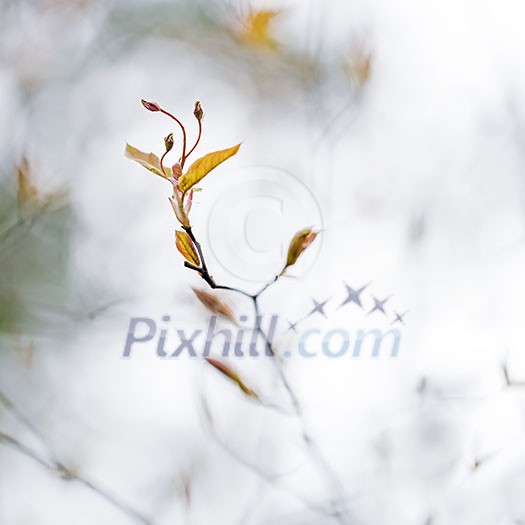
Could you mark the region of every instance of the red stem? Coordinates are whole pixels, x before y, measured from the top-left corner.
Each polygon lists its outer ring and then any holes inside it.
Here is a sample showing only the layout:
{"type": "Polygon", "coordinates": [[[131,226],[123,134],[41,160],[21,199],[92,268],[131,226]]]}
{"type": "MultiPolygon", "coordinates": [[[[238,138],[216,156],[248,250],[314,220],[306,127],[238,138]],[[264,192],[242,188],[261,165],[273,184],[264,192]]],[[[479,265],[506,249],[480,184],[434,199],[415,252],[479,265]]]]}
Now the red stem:
{"type": "Polygon", "coordinates": [[[195,143],[188,153],[187,152],[186,158],[190,156],[197,146],[200,140],[202,132],[202,124],[201,120],[198,120],[198,127],[199,125],[198,135],[197,139],[195,143]]]}
{"type": "Polygon", "coordinates": [[[179,119],[178,119],[173,115],[167,111],[161,108],[160,111],[167,116],[173,119],[180,127],[182,131],[183,139],[183,145],[181,159],[181,165],[183,168],[185,160],[187,156],[186,153],[186,145],[187,141],[186,136],[186,131],[184,126],[179,119]]]}

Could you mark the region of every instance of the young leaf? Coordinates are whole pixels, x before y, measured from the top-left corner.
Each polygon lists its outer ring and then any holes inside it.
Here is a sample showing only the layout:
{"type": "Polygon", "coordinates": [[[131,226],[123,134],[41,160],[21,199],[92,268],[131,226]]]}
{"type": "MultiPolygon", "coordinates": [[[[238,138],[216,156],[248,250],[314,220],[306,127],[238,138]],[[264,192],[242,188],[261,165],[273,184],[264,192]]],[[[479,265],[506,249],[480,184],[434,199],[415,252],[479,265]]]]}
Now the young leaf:
{"type": "Polygon", "coordinates": [[[310,246],[317,236],[319,232],[314,231],[310,228],[305,228],[297,232],[291,240],[288,250],[286,263],[281,273],[284,273],[287,267],[294,265],[302,253],[310,246]]]}
{"type": "Polygon", "coordinates": [[[353,47],[349,56],[343,63],[343,70],[344,72],[357,89],[362,89],[369,80],[371,75],[373,54],[367,47],[365,42],[356,42],[353,47]]]}
{"type": "Polygon", "coordinates": [[[217,297],[211,293],[203,290],[202,289],[192,288],[193,291],[202,304],[209,310],[213,313],[220,315],[235,323],[236,321],[234,314],[231,308],[217,297]]]}
{"type": "Polygon", "coordinates": [[[238,386],[241,390],[244,393],[251,398],[258,399],[258,397],[254,390],[250,389],[246,384],[235,371],[226,365],[222,362],[212,358],[205,358],[208,363],[224,375],[238,386]]]}
{"type": "MultiPolygon", "coordinates": [[[[166,178],[161,169],[160,163],[160,159],[156,155],[152,153],[145,153],[134,147],[126,143],[125,156],[137,162],[150,171],[164,178],[166,178]]],[[[171,168],[165,168],[166,173],[169,178],[171,175],[171,168]]]]}
{"type": "Polygon", "coordinates": [[[196,266],[200,266],[200,260],[198,254],[194,245],[190,237],[186,232],[176,230],[176,246],[180,253],[191,263],[196,266]]]}
{"type": "Polygon", "coordinates": [[[206,176],[211,171],[220,164],[237,153],[240,147],[240,143],[236,146],[223,150],[210,153],[195,161],[190,167],[186,173],[179,178],[179,186],[181,191],[185,193],[206,176]]]}
{"type": "Polygon", "coordinates": [[[242,30],[238,32],[237,36],[241,43],[251,47],[265,49],[269,51],[276,51],[279,47],[278,43],[271,34],[271,24],[273,20],[280,12],[275,10],[270,10],[265,9],[261,10],[250,10],[246,17],[242,21],[242,30]]]}
{"type": "MultiPolygon", "coordinates": [[[[188,227],[190,224],[188,216],[186,211],[182,205],[178,198],[174,199],[173,197],[169,197],[170,202],[177,219],[183,226],[188,227]]],[[[175,193],[175,198],[178,197],[178,193],[175,193]]]]}
{"type": "Polygon", "coordinates": [[[186,199],[186,203],[184,205],[184,211],[186,215],[190,215],[188,214],[190,213],[193,201],[193,197],[195,189],[195,188],[189,191],[186,199]]]}
{"type": "Polygon", "coordinates": [[[18,190],[18,195],[17,195],[20,206],[32,205],[38,202],[39,198],[38,191],[33,182],[29,163],[26,157],[23,157],[17,168],[18,190]]]}

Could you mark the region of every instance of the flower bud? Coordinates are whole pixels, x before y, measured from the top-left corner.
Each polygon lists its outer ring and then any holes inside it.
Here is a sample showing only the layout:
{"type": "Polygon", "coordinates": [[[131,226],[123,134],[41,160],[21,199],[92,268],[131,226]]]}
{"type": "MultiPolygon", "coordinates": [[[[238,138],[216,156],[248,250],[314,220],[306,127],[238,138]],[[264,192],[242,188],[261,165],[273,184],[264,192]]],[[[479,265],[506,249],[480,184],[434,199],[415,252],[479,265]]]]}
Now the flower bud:
{"type": "Polygon", "coordinates": [[[156,103],[154,102],[150,102],[143,99],[142,98],[141,102],[144,107],[150,111],[155,112],[157,112],[161,110],[160,106],[156,103]]]}
{"type": "Polygon", "coordinates": [[[204,114],[199,100],[195,102],[194,114],[195,118],[199,121],[201,121],[203,117],[204,114]]]}
{"type": "Polygon", "coordinates": [[[166,152],[169,152],[172,148],[174,144],[174,142],[173,133],[170,133],[169,135],[164,138],[165,148],[166,148],[166,152]]]}
{"type": "Polygon", "coordinates": [[[182,175],[182,167],[180,162],[176,162],[172,167],[172,174],[174,179],[178,181],[178,180],[182,175]]]}

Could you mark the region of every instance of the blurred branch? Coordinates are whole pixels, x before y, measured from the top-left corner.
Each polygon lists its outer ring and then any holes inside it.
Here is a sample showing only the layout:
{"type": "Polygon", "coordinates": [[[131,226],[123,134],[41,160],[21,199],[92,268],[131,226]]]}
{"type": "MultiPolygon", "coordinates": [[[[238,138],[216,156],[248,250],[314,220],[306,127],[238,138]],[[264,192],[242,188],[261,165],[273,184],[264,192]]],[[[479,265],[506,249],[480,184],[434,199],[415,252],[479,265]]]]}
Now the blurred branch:
{"type": "Polygon", "coordinates": [[[519,381],[512,379],[509,372],[507,363],[505,361],[502,365],[502,370],[504,377],[506,386],[509,387],[525,387],[525,381],[519,381]]]}
{"type": "Polygon", "coordinates": [[[329,509],[313,504],[302,495],[286,485],[282,483],[282,479],[293,472],[283,473],[269,473],[260,468],[260,466],[252,462],[241,455],[231,447],[219,436],[214,423],[210,408],[203,394],[201,396],[201,402],[207,426],[211,436],[219,447],[242,466],[267,483],[273,486],[278,486],[281,490],[299,501],[308,509],[323,515],[333,516],[329,509]]]}
{"type": "Polygon", "coordinates": [[[75,481],[81,484],[99,496],[104,499],[114,507],[144,525],[153,525],[151,521],[110,493],[96,484],[78,474],[63,464],[58,458],[50,444],[43,434],[30,421],[1,391],[0,394],[0,401],[14,417],[28,429],[41,443],[44,447],[50,459],[49,461],[45,460],[39,454],[10,435],[0,432],[0,443],[10,447],[26,457],[34,461],[48,470],[55,473],[62,479],[66,481],[75,481]]]}
{"type": "MultiPolygon", "coordinates": [[[[185,228],[198,250],[202,267],[199,272],[203,280],[213,289],[219,289],[228,290],[249,297],[252,302],[255,313],[255,329],[264,341],[268,355],[272,357],[277,369],[280,380],[291,401],[294,413],[300,423],[303,440],[310,455],[311,460],[324,475],[326,479],[332,486],[337,496],[333,502],[335,510],[334,517],[343,525],[349,523],[349,515],[346,507],[343,487],[335,473],[308,430],[301,403],[290,382],[266,332],[262,329],[259,302],[259,297],[274,284],[278,281],[282,273],[277,275],[259,290],[256,294],[252,295],[243,290],[223,285],[217,285],[209,273],[201,246],[190,227],[185,228]]],[[[274,409],[275,405],[266,405],[274,409]]]]}

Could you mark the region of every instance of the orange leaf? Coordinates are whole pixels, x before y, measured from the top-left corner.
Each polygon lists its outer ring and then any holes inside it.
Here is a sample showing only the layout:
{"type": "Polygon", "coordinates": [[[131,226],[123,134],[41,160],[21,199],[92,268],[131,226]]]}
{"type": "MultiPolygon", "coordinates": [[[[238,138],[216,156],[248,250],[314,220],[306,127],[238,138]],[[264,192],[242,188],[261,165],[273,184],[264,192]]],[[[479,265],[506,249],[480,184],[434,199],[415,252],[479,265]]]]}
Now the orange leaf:
{"type": "Polygon", "coordinates": [[[176,246],[180,253],[191,263],[196,266],[200,266],[200,260],[196,249],[190,237],[186,232],[176,230],[176,246]]]}

